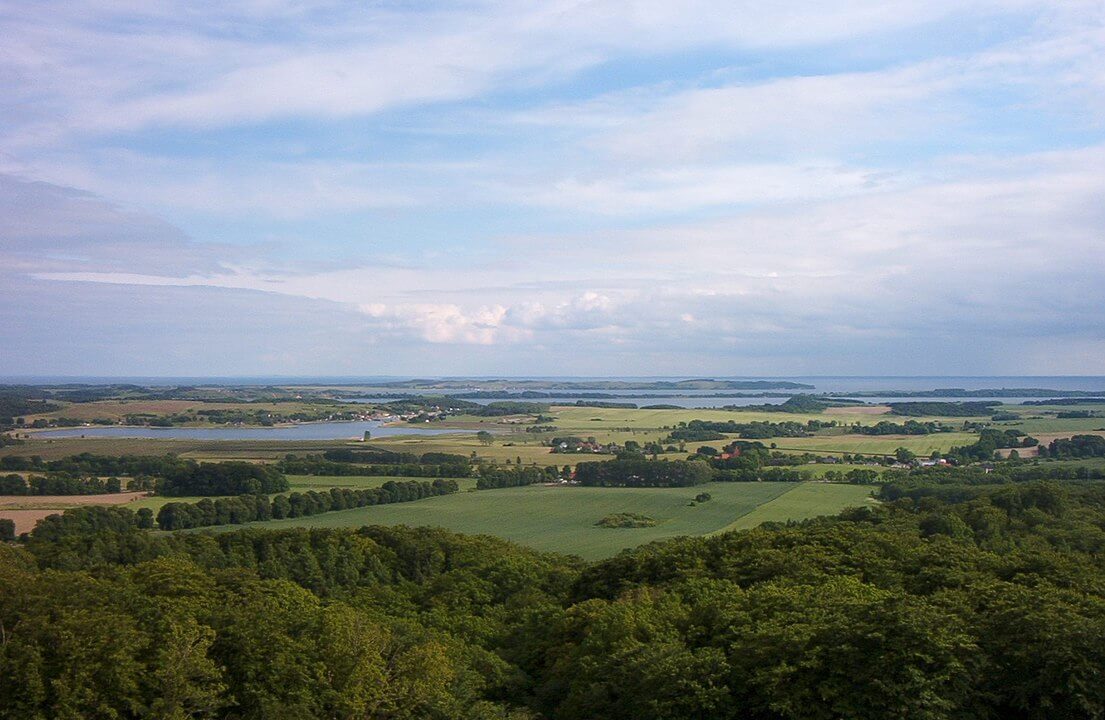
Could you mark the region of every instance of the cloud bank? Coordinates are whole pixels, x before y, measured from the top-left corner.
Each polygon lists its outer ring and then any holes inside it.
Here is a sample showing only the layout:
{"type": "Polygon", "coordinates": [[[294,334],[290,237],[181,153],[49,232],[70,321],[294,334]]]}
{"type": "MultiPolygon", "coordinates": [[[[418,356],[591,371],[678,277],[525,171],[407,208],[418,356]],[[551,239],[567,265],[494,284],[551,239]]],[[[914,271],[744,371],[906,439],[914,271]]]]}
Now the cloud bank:
{"type": "Polygon", "coordinates": [[[654,2],[435,5],[405,10],[274,2],[201,12],[184,5],[18,4],[0,18],[0,32],[17,39],[0,56],[5,123],[0,138],[0,278],[12,300],[0,312],[0,366],[9,374],[473,374],[870,374],[1105,373],[1105,72],[1105,12],[1097,3],[786,3],[770,10],[705,2],[678,11],[654,2]]]}

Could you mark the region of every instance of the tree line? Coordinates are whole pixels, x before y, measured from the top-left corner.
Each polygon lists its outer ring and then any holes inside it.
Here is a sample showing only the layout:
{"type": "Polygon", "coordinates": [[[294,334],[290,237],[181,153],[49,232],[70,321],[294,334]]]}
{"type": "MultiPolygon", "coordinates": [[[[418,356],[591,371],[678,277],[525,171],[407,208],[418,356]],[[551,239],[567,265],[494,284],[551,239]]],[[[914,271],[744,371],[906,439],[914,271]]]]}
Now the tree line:
{"type": "Polygon", "coordinates": [[[1001,404],[995,401],[977,401],[959,402],[937,401],[919,401],[915,402],[892,402],[888,404],[891,409],[891,414],[902,416],[932,416],[955,417],[988,416],[993,414],[995,406],[1001,404]]]}
{"type": "Polygon", "coordinates": [[[1055,439],[1046,446],[1039,449],[1039,456],[1044,457],[1063,459],[1071,459],[1105,457],[1105,436],[1084,434],[1065,438],[1055,439]]]}
{"type": "Polygon", "coordinates": [[[12,473],[0,477],[0,495],[7,496],[90,495],[122,492],[122,484],[119,478],[113,477],[103,479],[95,477],[79,477],[66,474],[32,475],[25,479],[20,475],[12,473]]]}
{"type": "Polygon", "coordinates": [[[932,421],[923,422],[908,420],[903,423],[896,423],[888,421],[880,421],[873,425],[862,425],[858,424],[853,426],[854,431],[859,434],[872,435],[925,435],[944,432],[952,432],[954,428],[932,421]]]}
{"type": "Polygon", "coordinates": [[[403,463],[373,464],[330,461],[317,456],[286,458],[276,464],[283,473],[294,475],[335,476],[349,477],[356,476],[433,477],[471,477],[473,468],[467,461],[425,464],[421,463],[403,463]]]}
{"type": "Polygon", "coordinates": [[[810,420],[805,423],[790,421],[777,422],[757,421],[741,423],[732,420],[726,421],[711,421],[695,419],[673,428],[665,441],[701,442],[725,439],[726,434],[735,434],[744,439],[763,439],[775,437],[807,437],[818,430],[837,426],[836,421],[828,421],[810,420]]]}
{"type": "Polygon", "coordinates": [[[47,462],[38,457],[10,456],[0,458],[0,470],[47,472],[50,476],[92,478],[108,476],[128,476],[139,480],[137,485],[143,488],[152,487],[159,494],[172,496],[233,495],[283,492],[290,488],[280,468],[268,465],[238,461],[203,463],[179,458],[173,455],[157,456],[108,456],[85,453],[47,462]]]}
{"type": "Polygon", "coordinates": [[[476,486],[478,490],[525,486],[540,483],[557,482],[561,476],[560,471],[554,466],[548,466],[540,467],[536,466],[505,468],[493,466],[480,466],[476,486]]]}
{"type": "Polygon", "coordinates": [[[326,512],[378,505],[412,501],[458,492],[456,481],[438,479],[431,481],[389,481],[377,488],[360,489],[336,488],[325,491],[294,492],[287,495],[277,495],[270,500],[266,495],[246,495],[230,498],[204,499],[195,503],[171,502],[161,506],[156,518],[157,526],[163,530],[174,530],[311,516],[326,512]]]}
{"type": "Polygon", "coordinates": [[[583,462],[576,465],[575,479],[580,485],[600,487],[685,487],[710,482],[714,476],[713,470],[707,463],[684,461],[655,461],[644,459],[623,458],[602,462],[583,462]]]}

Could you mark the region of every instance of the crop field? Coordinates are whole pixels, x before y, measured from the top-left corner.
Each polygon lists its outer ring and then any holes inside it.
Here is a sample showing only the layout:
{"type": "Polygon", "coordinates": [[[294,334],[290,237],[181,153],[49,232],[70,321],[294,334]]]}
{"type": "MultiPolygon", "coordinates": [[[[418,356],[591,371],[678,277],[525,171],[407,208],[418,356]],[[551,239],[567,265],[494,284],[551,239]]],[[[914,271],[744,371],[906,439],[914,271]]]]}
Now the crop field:
{"type": "Polygon", "coordinates": [[[864,506],[875,502],[871,497],[871,488],[866,486],[809,482],[800,484],[793,489],[757,507],[750,512],[741,516],[718,532],[753,528],[765,522],[781,522],[789,520],[802,520],[827,514],[825,508],[830,507],[840,508],[864,506]]]}
{"type": "Polygon", "coordinates": [[[928,456],[933,450],[946,451],[955,446],[969,445],[977,440],[977,434],[953,432],[914,436],[891,435],[883,436],[857,435],[818,436],[805,438],[780,438],[774,441],[781,451],[834,453],[891,454],[899,447],[904,447],[921,456],[928,456]]]}
{"type": "MultiPolygon", "coordinates": [[[[16,533],[29,532],[39,520],[51,514],[60,513],[67,509],[83,505],[118,505],[132,503],[145,494],[124,492],[111,494],[48,496],[0,496],[0,518],[14,520],[16,533]]],[[[138,505],[128,505],[137,509],[138,505]]]]}
{"type": "MultiPolygon", "coordinates": [[[[468,492],[414,502],[338,511],[304,518],[266,522],[260,525],[267,528],[303,526],[316,527],[356,527],[375,524],[384,525],[438,526],[459,532],[496,535],[541,550],[575,554],[588,559],[608,557],[623,549],[678,536],[702,535],[721,530],[767,503],[807,487],[808,483],[712,483],[693,487],[636,489],[539,486],[468,492]],[[638,513],[658,520],[654,527],[612,529],[595,526],[604,516],[617,513],[638,513]],[[705,491],[713,496],[708,502],[692,504],[694,497],[705,491]]],[[[801,494],[794,504],[781,504],[765,514],[763,520],[785,520],[790,512],[795,520],[815,514],[834,514],[848,506],[864,504],[869,487],[815,484],[830,490],[801,494]]]]}

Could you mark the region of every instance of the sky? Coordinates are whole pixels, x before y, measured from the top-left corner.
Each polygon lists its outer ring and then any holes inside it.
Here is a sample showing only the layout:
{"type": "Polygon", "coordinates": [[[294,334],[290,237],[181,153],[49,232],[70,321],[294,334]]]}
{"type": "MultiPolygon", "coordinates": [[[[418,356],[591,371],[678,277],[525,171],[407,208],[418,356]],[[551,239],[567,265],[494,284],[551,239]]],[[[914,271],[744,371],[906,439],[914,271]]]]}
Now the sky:
{"type": "Polygon", "coordinates": [[[745,1],[337,2],[298,0],[193,3],[168,0],[8,0],[0,15],[0,375],[321,375],[880,375],[1105,374],[1105,4],[1099,0],[949,0],[745,1]]]}

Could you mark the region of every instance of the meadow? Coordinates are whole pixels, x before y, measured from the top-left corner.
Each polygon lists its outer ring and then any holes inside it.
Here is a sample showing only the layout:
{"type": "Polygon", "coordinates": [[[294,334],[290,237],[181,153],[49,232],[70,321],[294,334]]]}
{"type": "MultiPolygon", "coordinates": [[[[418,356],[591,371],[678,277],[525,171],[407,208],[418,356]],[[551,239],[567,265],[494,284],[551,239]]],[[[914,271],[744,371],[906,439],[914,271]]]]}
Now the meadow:
{"type": "MultiPolygon", "coordinates": [[[[710,483],[694,487],[637,489],[560,486],[536,486],[467,492],[415,502],[338,511],[309,517],[258,523],[259,527],[357,527],[365,525],[437,526],[463,533],[495,535],[537,549],[573,554],[589,559],[607,558],[623,549],[680,536],[700,536],[728,529],[739,519],[763,508],[754,524],[838,513],[843,508],[865,504],[870,492],[869,487],[815,483],[710,483]],[[656,519],[657,525],[645,528],[619,529],[595,527],[604,516],[617,513],[636,513],[656,519]],[[713,497],[707,502],[693,503],[696,495],[705,492],[713,497]],[[781,502],[791,493],[799,492],[793,502],[781,502]]],[[[224,526],[223,531],[241,526],[224,526]]]]}
{"type": "Polygon", "coordinates": [[[829,514],[825,509],[830,508],[860,507],[875,502],[871,497],[871,489],[865,486],[806,482],[742,515],[724,527],[711,534],[736,530],[750,529],[766,522],[784,522],[790,520],[802,520],[829,514]]]}

